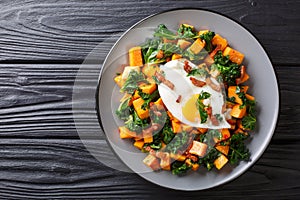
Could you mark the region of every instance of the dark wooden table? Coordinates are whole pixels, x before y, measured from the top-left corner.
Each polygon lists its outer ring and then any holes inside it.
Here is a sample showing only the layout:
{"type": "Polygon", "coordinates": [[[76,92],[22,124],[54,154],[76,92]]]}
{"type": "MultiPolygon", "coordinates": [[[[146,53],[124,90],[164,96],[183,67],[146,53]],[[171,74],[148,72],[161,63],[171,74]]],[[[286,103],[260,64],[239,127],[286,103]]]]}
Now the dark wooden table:
{"type": "MultiPolygon", "coordinates": [[[[300,191],[300,100],[300,47],[300,0],[283,1],[279,0],[262,1],[242,0],[178,1],[174,0],[164,1],[152,0],[125,1],[109,0],[105,1],[63,0],[32,1],[2,0],[0,4],[0,151],[0,199],[7,199],[99,199],[163,199],[181,199],[185,198],[198,199],[208,198],[219,199],[299,199],[300,191]],[[79,137],[76,128],[87,133],[87,142],[93,145],[105,144],[104,136],[98,141],[92,138],[101,132],[98,125],[95,125],[96,113],[94,109],[86,109],[94,106],[95,99],[85,98],[73,102],[72,98],[74,81],[84,59],[92,49],[101,43],[98,59],[103,61],[111,46],[123,32],[136,22],[149,15],[157,12],[182,7],[205,8],[222,13],[236,20],[253,32],[265,47],[273,62],[279,81],[281,97],[280,115],[277,127],[271,142],[265,153],[251,169],[232,182],[209,190],[194,192],[186,192],[170,190],[145,181],[137,175],[112,169],[95,159],[85,147],[79,137]],[[82,123],[75,126],[72,108],[76,103],[82,123]]],[[[81,80],[85,91],[96,92],[96,81],[101,65],[96,61],[86,66],[86,71],[81,80]]]]}

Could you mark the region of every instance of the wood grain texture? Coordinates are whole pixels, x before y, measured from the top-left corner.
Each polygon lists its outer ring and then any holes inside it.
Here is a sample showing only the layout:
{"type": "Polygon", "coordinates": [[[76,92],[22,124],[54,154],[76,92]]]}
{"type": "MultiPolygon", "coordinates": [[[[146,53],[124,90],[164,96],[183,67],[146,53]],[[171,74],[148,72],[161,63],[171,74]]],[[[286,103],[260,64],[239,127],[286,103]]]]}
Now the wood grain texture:
{"type": "Polygon", "coordinates": [[[298,23],[300,15],[297,9],[300,5],[299,1],[263,1],[243,0],[233,1],[229,0],[193,1],[179,1],[175,0],[165,1],[154,0],[150,1],[143,0],[133,1],[119,1],[115,0],[107,1],[87,1],[77,0],[67,1],[63,0],[33,1],[6,0],[1,2],[0,13],[0,31],[1,35],[0,40],[1,49],[0,54],[0,61],[4,62],[8,62],[12,61],[17,62],[27,61],[42,62],[67,62],[78,63],[82,62],[86,55],[97,45],[101,43],[102,52],[100,56],[103,60],[112,45],[122,33],[135,23],[145,17],[155,13],[174,8],[190,7],[193,8],[205,8],[220,12],[236,20],[251,30],[262,43],[270,54],[272,59],[276,63],[297,64],[298,58],[300,51],[298,47],[300,40],[298,23]]]}
{"type": "MultiPolygon", "coordinates": [[[[55,198],[60,199],[73,198],[77,199],[81,198],[86,199],[96,198],[103,199],[131,199],[170,198],[174,199],[191,198],[195,198],[205,195],[206,198],[221,199],[229,199],[233,197],[247,199],[254,198],[287,199],[297,197],[300,193],[300,183],[299,185],[300,172],[298,167],[300,163],[299,160],[291,162],[291,158],[299,154],[299,144],[289,144],[289,148],[283,148],[278,145],[272,143],[261,159],[247,172],[237,179],[228,184],[210,190],[195,192],[184,192],[166,189],[147,182],[135,174],[122,172],[111,169],[102,164],[91,156],[86,150],[79,140],[60,140],[52,139],[46,140],[34,139],[22,140],[18,139],[10,140],[2,139],[0,142],[0,160],[6,163],[1,162],[0,171],[0,198],[15,198],[20,197],[24,198],[45,199],[55,198]]],[[[96,141],[90,140],[91,145],[98,145],[105,141],[96,141]]]]}

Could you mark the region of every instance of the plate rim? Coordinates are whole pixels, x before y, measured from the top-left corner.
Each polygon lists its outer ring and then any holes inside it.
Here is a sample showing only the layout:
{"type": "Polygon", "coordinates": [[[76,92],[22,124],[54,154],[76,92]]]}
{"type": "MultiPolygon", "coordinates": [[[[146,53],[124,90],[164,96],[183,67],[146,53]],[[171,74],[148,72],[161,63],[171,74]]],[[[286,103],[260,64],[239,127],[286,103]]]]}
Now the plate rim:
{"type": "Polygon", "coordinates": [[[197,8],[187,7],[183,7],[179,8],[175,8],[163,10],[147,16],[138,21],[131,26],[124,32],[121,35],[115,42],[107,54],[103,62],[99,73],[96,92],[95,95],[96,102],[95,109],[97,114],[97,118],[100,126],[105,136],[106,141],[114,154],[128,169],[132,170],[120,157],[115,151],[110,143],[108,138],[104,130],[104,127],[101,118],[99,100],[99,94],[100,90],[101,80],[103,73],[104,67],[106,64],[109,56],[115,47],[119,42],[121,40],[133,29],[145,21],[153,17],[170,12],[177,11],[187,11],[191,10],[198,11],[202,11],[218,15],[226,18],[237,24],[242,28],[246,30],[258,43],[264,52],[271,65],[275,80],[276,84],[276,103],[275,107],[276,107],[274,114],[274,120],[272,121],[272,125],[270,130],[271,134],[269,138],[265,142],[265,144],[261,151],[258,153],[256,159],[249,161],[249,166],[247,166],[245,170],[238,171],[235,175],[228,180],[220,181],[213,185],[208,187],[196,189],[180,188],[169,187],[165,185],[162,185],[152,180],[147,177],[143,176],[139,173],[133,173],[137,174],[144,179],[153,184],[158,185],[161,187],[175,190],[180,191],[202,191],[207,190],[218,187],[224,184],[232,182],[245,173],[260,159],[265,152],[269,145],[274,135],[277,124],[278,126],[281,105],[281,101],[280,84],[278,80],[278,75],[271,58],[269,54],[264,46],[260,40],[253,34],[251,30],[250,30],[239,22],[231,17],[217,11],[212,10],[204,8],[200,8],[196,7],[197,8]]]}

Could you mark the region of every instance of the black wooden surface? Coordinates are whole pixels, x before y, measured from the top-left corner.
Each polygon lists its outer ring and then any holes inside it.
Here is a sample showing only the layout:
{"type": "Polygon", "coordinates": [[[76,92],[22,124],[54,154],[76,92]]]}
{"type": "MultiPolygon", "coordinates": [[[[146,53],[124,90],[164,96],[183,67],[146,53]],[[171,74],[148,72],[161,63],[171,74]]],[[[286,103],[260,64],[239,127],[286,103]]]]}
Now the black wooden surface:
{"type": "MultiPolygon", "coordinates": [[[[299,199],[300,191],[300,135],[300,105],[299,100],[300,83],[299,79],[300,71],[300,29],[299,25],[300,15],[300,0],[287,1],[275,0],[271,1],[233,0],[177,1],[119,1],[115,0],[107,1],[62,0],[34,1],[2,0],[0,4],[0,199],[7,199],[133,199],[151,199],[156,198],[181,199],[185,198],[198,199],[208,198],[219,199],[299,199]],[[105,147],[104,137],[92,138],[101,131],[94,124],[96,114],[93,109],[86,109],[86,105],[94,105],[94,99],[83,98],[72,103],[74,81],[84,59],[93,48],[102,43],[97,59],[103,60],[112,44],[116,41],[119,35],[136,22],[151,14],[168,9],[183,7],[205,8],[220,12],[238,21],[253,32],[265,47],[273,62],[280,86],[281,99],[280,118],[270,145],[259,161],[247,172],[235,180],[219,187],[204,191],[190,192],[175,191],[154,185],[144,180],[137,175],[114,170],[102,164],[89,153],[79,138],[74,121],[72,106],[77,105],[79,116],[83,119],[78,130],[87,134],[86,143],[96,147],[105,147]]],[[[96,79],[101,65],[96,63],[86,66],[86,71],[82,77],[83,89],[93,92],[96,88],[95,82],[91,81],[96,79]]]]}

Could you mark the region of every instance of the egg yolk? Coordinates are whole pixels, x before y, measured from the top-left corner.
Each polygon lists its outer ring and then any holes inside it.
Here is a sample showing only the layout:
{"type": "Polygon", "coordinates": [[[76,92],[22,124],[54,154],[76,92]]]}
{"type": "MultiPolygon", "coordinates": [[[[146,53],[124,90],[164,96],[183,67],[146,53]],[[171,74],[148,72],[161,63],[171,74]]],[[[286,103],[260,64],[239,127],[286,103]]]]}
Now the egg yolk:
{"type": "Polygon", "coordinates": [[[197,107],[197,100],[199,96],[199,94],[194,94],[185,104],[182,108],[182,112],[184,117],[188,120],[192,122],[200,122],[200,116],[199,111],[197,107]]]}

